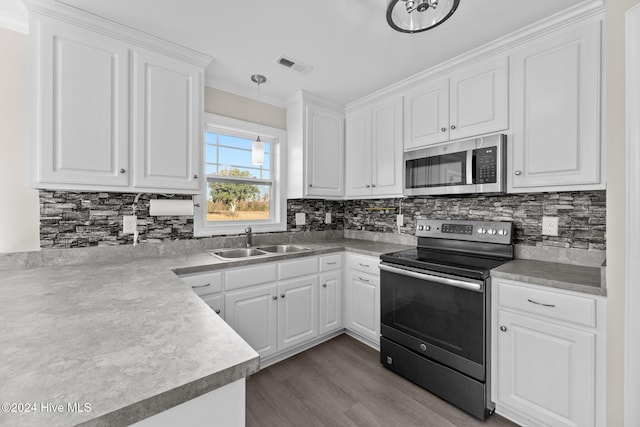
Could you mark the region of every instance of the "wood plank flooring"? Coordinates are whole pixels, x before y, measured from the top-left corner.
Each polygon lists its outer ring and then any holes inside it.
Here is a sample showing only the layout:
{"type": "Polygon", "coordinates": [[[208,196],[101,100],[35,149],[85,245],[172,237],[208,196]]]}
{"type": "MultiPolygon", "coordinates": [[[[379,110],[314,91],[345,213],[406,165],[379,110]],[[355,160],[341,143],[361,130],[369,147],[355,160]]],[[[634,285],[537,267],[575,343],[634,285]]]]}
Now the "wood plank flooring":
{"type": "Polygon", "coordinates": [[[416,426],[441,427],[484,426],[513,426],[517,425],[495,414],[483,423],[385,368],[379,362],[379,353],[347,335],[341,335],[329,341],[267,368],[251,376],[247,382],[247,402],[246,425],[250,427],[296,427],[319,426],[403,427],[416,426]]]}

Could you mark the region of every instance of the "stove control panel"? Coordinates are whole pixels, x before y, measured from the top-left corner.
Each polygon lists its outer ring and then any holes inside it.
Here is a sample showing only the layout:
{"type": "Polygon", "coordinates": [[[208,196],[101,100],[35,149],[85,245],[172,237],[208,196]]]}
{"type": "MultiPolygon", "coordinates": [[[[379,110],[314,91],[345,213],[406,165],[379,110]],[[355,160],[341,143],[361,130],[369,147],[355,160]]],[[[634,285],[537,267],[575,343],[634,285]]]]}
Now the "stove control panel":
{"type": "Polygon", "coordinates": [[[425,237],[493,243],[511,244],[513,240],[513,224],[509,222],[476,221],[454,220],[434,220],[423,218],[418,218],[416,225],[416,237],[425,237]]]}

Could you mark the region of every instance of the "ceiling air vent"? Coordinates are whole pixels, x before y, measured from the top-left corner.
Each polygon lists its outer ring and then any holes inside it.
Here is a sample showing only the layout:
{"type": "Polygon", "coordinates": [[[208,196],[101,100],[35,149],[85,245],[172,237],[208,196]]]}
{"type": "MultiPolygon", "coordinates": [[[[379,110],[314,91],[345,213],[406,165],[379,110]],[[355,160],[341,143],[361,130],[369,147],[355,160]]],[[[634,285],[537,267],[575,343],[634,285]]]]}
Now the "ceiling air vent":
{"type": "Polygon", "coordinates": [[[283,55],[278,58],[276,62],[279,64],[303,74],[309,72],[314,68],[311,66],[303,63],[297,60],[290,57],[286,57],[283,55]]]}

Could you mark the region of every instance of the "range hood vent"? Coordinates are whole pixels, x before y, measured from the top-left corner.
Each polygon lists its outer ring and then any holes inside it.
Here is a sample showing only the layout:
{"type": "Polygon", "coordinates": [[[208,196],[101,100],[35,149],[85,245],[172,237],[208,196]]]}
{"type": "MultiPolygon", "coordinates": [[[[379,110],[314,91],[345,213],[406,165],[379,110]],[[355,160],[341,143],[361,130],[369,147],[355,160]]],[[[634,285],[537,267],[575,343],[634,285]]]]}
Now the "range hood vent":
{"type": "Polygon", "coordinates": [[[313,69],[313,67],[293,58],[282,55],[275,61],[279,64],[283,66],[294,70],[298,72],[303,74],[307,73],[313,69]]]}

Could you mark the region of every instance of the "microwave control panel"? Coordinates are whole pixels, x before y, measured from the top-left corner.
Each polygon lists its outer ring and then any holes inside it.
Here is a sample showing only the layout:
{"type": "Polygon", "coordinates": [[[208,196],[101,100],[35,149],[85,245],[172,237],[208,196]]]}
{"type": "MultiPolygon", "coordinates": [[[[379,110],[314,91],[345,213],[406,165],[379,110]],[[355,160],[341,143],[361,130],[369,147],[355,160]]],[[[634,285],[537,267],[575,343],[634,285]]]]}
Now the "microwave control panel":
{"type": "Polygon", "coordinates": [[[473,150],[473,159],[475,171],[474,184],[478,184],[497,183],[497,147],[487,147],[473,150]]]}

